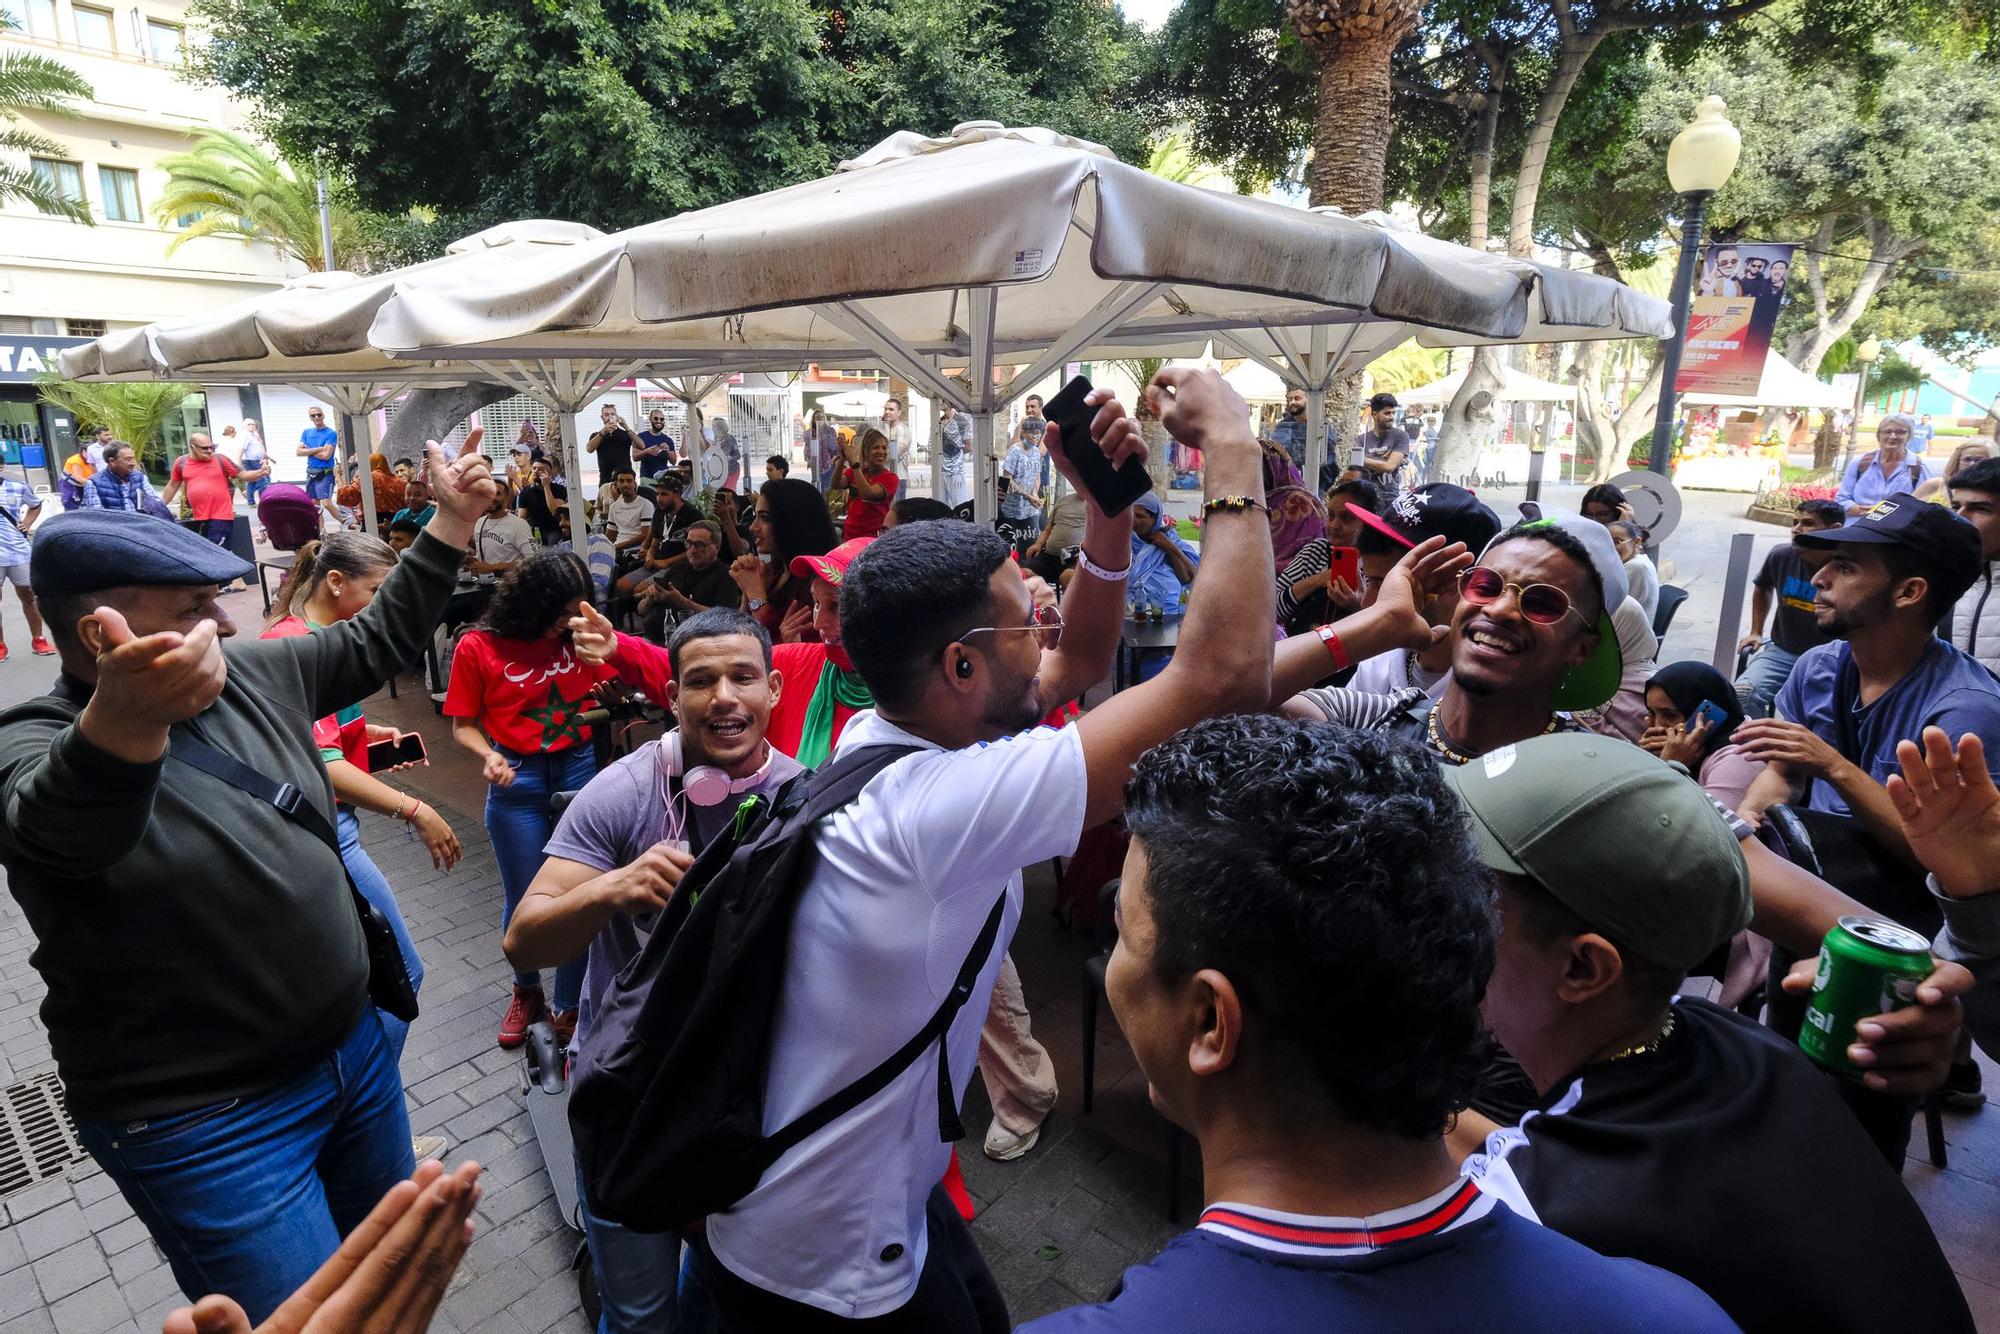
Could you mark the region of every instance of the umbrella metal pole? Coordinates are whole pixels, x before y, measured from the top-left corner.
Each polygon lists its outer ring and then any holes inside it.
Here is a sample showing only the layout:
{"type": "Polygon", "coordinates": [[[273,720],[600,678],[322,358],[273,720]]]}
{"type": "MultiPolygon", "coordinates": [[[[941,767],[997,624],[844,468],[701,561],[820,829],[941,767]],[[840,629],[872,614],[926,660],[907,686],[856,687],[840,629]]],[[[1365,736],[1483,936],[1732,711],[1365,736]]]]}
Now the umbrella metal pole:
{"type": "Polygon", "coordinates": [[[372,441],[365,440],[357,432],[365,432],[366,416],[343,412],[342,416],[343,432],[354,446],[353,452],[360,461],[359,483],[361,493],[363,517],[363,531],[371,535],[379,534],[377,502],[370,463],[372,441]]]}
{"type": "Polygon", "coordinates": [[[1303,484],[1316,493],[1320,492],[1319,481],[1327,465],[1326,450],[1327,425],[1325,421],[1326,397],[1328,382],[1328,330],[1323,326],[1315,325],[1311,332],[1307,363],[1308,374],[1305,455],[1306,466],[1303,484]]]}
{"type": "Polygon", "coordinates": [[[996,474],[993,457],[995,425],[991,409],[972,413],[974,466],[973,497],[975,523],[990,526],[997,517],[996,474]]]}

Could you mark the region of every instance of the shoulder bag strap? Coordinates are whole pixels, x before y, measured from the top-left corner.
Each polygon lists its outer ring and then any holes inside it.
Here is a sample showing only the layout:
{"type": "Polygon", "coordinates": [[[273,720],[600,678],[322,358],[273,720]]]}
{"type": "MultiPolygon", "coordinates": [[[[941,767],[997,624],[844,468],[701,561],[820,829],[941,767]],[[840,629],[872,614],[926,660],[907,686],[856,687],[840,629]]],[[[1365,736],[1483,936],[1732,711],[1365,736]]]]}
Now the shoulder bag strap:
{"type": "Polygon", "coordinates": [[[306,798],[302,790],[290,783],[275,780],[185,730],[176,730],[170,734],[169,754],[171,758],[206,773],[274,807],[318,838],[339,856],[338,839],[333,826],[306,798]]]}
{"type": "MultiPolygon", "coordinates": [[[[940,1042],[970,997],[979,974],[994,949],[1006,901],[1004,890],[995,902],[964,961],[948,995],[921,1030],[869,1072],[767,1138],[767,1151],[772,1161],[820,1129],[877,1095],[915,1062],[935,1042],[940,1042]]],[[[947,1051],[940,1045],[938,1087],[938,1122],[941,1142],[954,1142],[964,1134],[952,1090],[947,1051]]]]}

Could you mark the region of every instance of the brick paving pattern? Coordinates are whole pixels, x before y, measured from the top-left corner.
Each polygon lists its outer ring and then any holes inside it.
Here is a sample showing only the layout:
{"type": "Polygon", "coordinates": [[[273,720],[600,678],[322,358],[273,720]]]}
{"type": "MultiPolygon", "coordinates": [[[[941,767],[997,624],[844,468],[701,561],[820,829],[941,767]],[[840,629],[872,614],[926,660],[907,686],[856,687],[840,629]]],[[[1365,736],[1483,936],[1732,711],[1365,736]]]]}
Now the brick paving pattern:
{"type": "MultiPolygon", "coordinates": [[[[571,1267],[579,1238],[561,1220],[523,1102],[518,1060],[492,1042],[510,977],[498,947],[499,882],[479,814],[484,789],[469,758],[452,746],[414,678],[405,675],[396,701],[380,694],[367,705],[371,719],[427,732],[433,765],[393,780],[431,801],[457,829],[468,855],[450,874],[433,871],[423,847],[386,819],[364,817],[364,839],[396,891],[427,968],[421,1016],[410,1033],[402,1067],[413,1129],[449,1137],[449,1162],[473,1156],[487,1169],[476,1237],[435,1321],[435,1329],[518,1334],[586,1330],[571,1267]]],[[[1081,1114],[1080,963],[1091,947],[1050,920],[1054,885],[1046,867],[1029,871],[1029,907],[1012,950],[1034,1010],[1034,1028],[1055,1062],[1063,1093],[1034,1151],[1014,1163],[990,1163],[979,1151],[989,1114],[981,1082],[972,1080],[959,1158],[980,1213],[972,1226],[1018,1321],[1104,1296],[1125,1267],[1154,1253],[1190,1219],[1199,1197],[1197,1155],[1188,1147],[1180,1223],[1165,1218],[1168,1138],[1106,1006],[1089,1040],[1096,1050],[1096,1106],[1088,1119],[1081,1114]]],[[[157,1331],[166,1312],[184,1300],[154,1245],[103,1174],[87,1163],[5,1200],[0,1237],[0,1333],[157,1331]]],[[[1984,1330],[2000,1330],[2000,1110],[1946,1116],[1952,1163],[1942,1172],[1913,1157],[1904,1177],[1935,1225],[1984,1330]]],[[[11,1082],[51,1067],[37,1011],[44,989],[27,962],[33,941],[12,898],[0,893],[0,1082],[11,1082]]],[[[1741,530],[1740,499],[1694,495],[1676,553],[1683,569],[1719,570],[1728,532],[1741,530]]],[[[1704,655],[1714,630],[1717,573],[1703,579],[1675,631],[1673,657],[1704,655]]],[[[54,663],[21,654],[0,667],[0,705],[43,691],[54,677],[54,663]]],[[[255,592],[227,600],[245,634],[261,620],[255,592]]],[[[27,639],[12,601],[0,607],[18,644],[27,639]]],[[[2000,1088],[2000,1070],[1988,1063],[1988,1087],[2000,1088]]],[[[1575,505],[1568,487],[1550,499],[1575,505]]]]}

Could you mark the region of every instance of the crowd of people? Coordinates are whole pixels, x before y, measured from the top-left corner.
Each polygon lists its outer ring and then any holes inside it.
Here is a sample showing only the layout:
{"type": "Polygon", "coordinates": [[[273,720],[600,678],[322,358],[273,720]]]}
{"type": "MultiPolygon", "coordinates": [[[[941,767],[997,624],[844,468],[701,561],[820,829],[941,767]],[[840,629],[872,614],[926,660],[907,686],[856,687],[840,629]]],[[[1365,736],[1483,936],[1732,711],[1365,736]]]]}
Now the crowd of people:
{"type": "MultiPolygon", "coordinates": [[[[372,479],[397,544],[338,524],[300,550],[261,637],[239,638],[216,592],[248,569],[222,542],[131,506],[116,449],[19,560],[63,669],[55,692],[0,714],[0,861],[37,937],[46,1027],[81,1136],[199,1302],[170,1331],[249,1328],[288,1301],[424,1326],[465,1243],[478,1170],[417,1163],[450,1147],[413,1141],[396,1066],[425,972],[390,885],[361,844],[360,812],[404,822],[444,869],[464,854],[450,823],[370,756],[407,739],[366,719],[359,703],[422,648],[465,571],[496,576],[491,603],[455,646],[442,710],[487,783],[485,830],[499,869],[492,938],[514,972],[496,1040],[511,1048],[547,1021],[575,1071],[579,1143],[650,1139],[695,1156],[719,1128],[593,1120],[669,1041],[652,991],[694,956],[726,985],[741,942],[699,932],[782,891],[780,948],[751,982],[757,1060],[732,1062],[770,1157],[741,1190],[663,1228],[590,1151],[576,1168],[605,1331],[1006,1330],[1007,1306],[970,1226],[951,1133],[975,1068],[995,1110],[982,1150],[1002,1162],[1031,1151],[1056,1092],[1008,947],[1024,909],[1023,870],[1104,836],[1126,845],[1105,989],[1157,1109],[1200,1145],[1205,1201],[1199,1221],[1095,1304],[1043,1317],[1033,1330],[1972,1328],[1954,1273],[1899,1176],[1919,1095],[1980,1096],[1968,1043],[2000,1050],[2000,623],[1985,607],[2000,546],[2000,462],[1956,469],[1931,504],[1884,439],[1862,474],[1909,488],[1807,509],[1758,574],[1744,669],[1658,660],[1659,573],[1623,496],[1595,489],[1577,514],[1528,507],[1511,522],[1463,487],[1414,483],[1392,399],[1316,486],[1304,480],[1290,432],[1258,440],[1243,402],[1212,372],[1167,368],[1146,389],[1154,415],[1203,460],[1198,546],[1152,494],[1114,515],[1088,500],[1034,404],[1007,452],[1001,525],[964,522],[947,500],[897,494],[910,446],[899,408],[793,477],[777,459],[748,494],[739,457],[681,459],[660,418],[635,433],[609,407],[587,449],[603,469],[592,512],[623,566],[601,578],[562,538],[568,491],[525,436],[517,476],[497,480],[477,445],[372,479]],[[1841,1075],[1814,1064],[1785,1031],[1826,935],[1854,915],[1921,926],[1935,956],[1903,1007],[1861,1021],[1841,1075]],[[591,714],[614,684],[665,707],[673,729],[602,766],[591,714]],[[1103,694],[1133,609],[1166,604],[1181,617],[1174,653],[1103,694]],[[1802,865],[1782,836],[1795,817],[1880,853],[1856,879],[1802,865]],[[753,878],[773,839],[794,839],[783,884],[753,878]]],[[[1148,450],[1128,406],[1094,392],[1091,434],[1114,467],[1148,450]]],[[[206,505],[241,482],[209,452],[175,469],[166,499],[206,505]]]]}

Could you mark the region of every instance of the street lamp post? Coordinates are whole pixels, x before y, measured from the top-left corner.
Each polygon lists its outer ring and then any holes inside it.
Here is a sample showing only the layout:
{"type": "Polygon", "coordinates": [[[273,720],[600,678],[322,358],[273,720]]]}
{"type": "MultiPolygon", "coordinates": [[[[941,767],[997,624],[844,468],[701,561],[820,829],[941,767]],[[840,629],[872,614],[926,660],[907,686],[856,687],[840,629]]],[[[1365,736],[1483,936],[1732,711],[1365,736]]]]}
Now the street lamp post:
{"type": "Polygon", "coordinates": [[[1846,447],[1841,462],[1841,474],[1843,478],[1857,446],[1868,378],[1873,363],[1880,357],[1882,346],[1878,338],[1872,336],[1856,347],[1854,356],[1859,367],[1852,419],[1846,447]]]}
{"type": "Polygon", "coordinates": [[[1741,134],[1725,115],[1726,107],[1721,97],[1712,95],[1699,103],[1694,120],[1677,135],[1669,147],[1667,163],[1670,184],[1683,201],[1682,241],[1672,293],[1674,333],[1661,349],[1662,373],[1649,465],[1659,475],[1667,476],[1677,401],[1676,383],[1687,333],[1695,266],[1698,257],[1707,200],[1728,181],[1740,157],[1741,134]]]}

